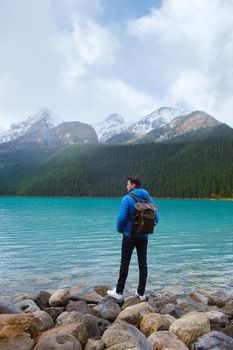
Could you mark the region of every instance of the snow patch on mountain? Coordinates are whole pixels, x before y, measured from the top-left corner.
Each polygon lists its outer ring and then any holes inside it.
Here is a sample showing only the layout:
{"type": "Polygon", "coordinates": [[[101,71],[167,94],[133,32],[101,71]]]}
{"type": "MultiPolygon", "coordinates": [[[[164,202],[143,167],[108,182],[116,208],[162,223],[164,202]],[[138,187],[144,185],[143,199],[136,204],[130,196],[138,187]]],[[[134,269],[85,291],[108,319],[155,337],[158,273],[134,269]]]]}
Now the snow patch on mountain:
{"type": "Polygon", "coordinates": [[[63,121],[60,117],[46,108],[42,108],[35,114],[26,118],[26,119],[21,122],[13,123],[10,128],[9,130],[4,131],[0,133],[0,143],[11,141],[30,132],[38,130],[44,130],[52,128],[62,123],[63,121]]]}
{"type": "Polygon", "coordinates": [[[104,121],[94,124],[94,127],[98,136],[100,142],[104,142],[110,138],[114,135],[120,133],[124,130],[125,126],[125,121],[123,117],[116,113],[111,113],[104,121]]]}
{"type": "Polygon", "coordinates": [[[188,114],[188,112],[182,110],[169,107],[162,107],[147,115],[138,121],[130,125],[127,129],[127,131],[136,133],[139,137],[146,134],[152,130],[157,128],[161,128],[175,118],[179,116],[183,116],[188,114]]]}

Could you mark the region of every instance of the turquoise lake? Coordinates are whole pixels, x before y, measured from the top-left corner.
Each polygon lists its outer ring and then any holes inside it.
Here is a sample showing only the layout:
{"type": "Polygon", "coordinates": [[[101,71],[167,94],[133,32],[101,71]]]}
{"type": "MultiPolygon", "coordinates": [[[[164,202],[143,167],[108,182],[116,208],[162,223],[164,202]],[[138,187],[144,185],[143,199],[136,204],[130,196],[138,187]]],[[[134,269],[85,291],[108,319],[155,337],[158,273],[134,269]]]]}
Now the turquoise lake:
{"type": "MultiPolygon", "coordinates": [[[[108,284],[115,286],[119,269],[121,242],[122,236],[114,229],[121,199],[59,198],[27,198],[1,197],[0,202],[0,295],[15,294],[21,292],[35,292],[46,289],[51,290],[61,287],[74,285],[82,283],[91,286],[102,284],[108,284]]],[[[221,289],[233,291],[233,275],[232,271],[233,253],[233,201],[195,200],[157,200],[160,221],[156,228],[156,234],[149,236],[148,262],[149,272],[147,290],[164,290],[179,292],[192,290],[199,287],[211,290],[221,289]]],[[[137,288],[138,272],[136,253],[133,254],[126,286],[126,293],[133,292],[137,288]]]]}

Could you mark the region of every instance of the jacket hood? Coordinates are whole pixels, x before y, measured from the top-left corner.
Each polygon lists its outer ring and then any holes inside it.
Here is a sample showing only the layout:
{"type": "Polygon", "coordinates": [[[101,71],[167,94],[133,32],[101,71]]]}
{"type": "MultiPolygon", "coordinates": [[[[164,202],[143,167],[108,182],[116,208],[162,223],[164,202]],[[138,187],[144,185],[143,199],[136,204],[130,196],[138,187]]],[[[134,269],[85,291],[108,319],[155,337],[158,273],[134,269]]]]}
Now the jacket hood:
{"type": "Polygon", "coordinates": [[[140,189],[136,189],[130,192],[129,193],[133,194],[140,198],[145,199],[149,197],[149,193],[144,189],[138,188],[140,189]]]}

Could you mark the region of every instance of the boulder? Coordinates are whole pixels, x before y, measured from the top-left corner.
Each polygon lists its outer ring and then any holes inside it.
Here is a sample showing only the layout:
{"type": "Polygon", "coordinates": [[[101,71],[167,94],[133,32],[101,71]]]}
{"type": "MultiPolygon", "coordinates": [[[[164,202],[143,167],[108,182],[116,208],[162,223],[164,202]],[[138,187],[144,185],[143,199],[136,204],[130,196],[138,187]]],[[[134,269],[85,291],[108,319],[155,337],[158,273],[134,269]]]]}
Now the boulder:
{"type": "Polygon", "coordinates": [[[45,308],[49,307],[49,300],[51,296],[51,294],[45,291],[41,291],[36,297],[34,301],[35,301],[35,302],[42,311],[45,308]]]}
{"type": "Polygon", "coordinates": [[[175,318],[172,323],[166,316],[158,314],[159,313],[150,313],[145,315],[144,315],[140,323],[140,330],[144,335],[148,337],[151,334],[156,331],[163,330],[168,330],[170,326],[175,320],[175,318]]]}
{"type": "Polygon", "coordinates": [[[228,315],[231,320],[233,317],[233,299],[228,299],[226,302],[225,306],[223,307],[221,311],[227,315],[228,315]]]}
{"type": "Polygon", "coordinates": [[[41,327],[42,323],[40,319],[38,319],[35,315],[31,314],[26,314],[4,314],[0,315],[0,349],[9,350],[15,349],[20,350],[27,350],[32,349],[34,343],[34,339],[40,332],[41,327]]]}
{"type": "Polygon", "coordinates": [[[169,304],[171,303],[167,304],[158,309],[159,313],[162,314],[169,314],[174,317],[177,318],[179,318],[185,315],[186,311],[179,306],[175,304],[169,304]]]}
{"type": "Polygon", "coordinates": [[[85,314],[89,313],[89,310],[88,305],[85,301],[79,300],[81,301],[77,301],[69,300],[68,304],[66,306],[65,310],[70,312],[71,311],[76,311],[85,314]]]}
{"type": "Polygon", "coordinates": [[[52,318],[49,314],[44,311],[37,311],[33,313],[37,318],[41,320],[41,324],[40,331],[42,332],[46,331],[51,328],[55,326],[52,318]]]}
{"type": "Polygon", "coordinates": [[[104,350],[104,345],[102,341],[100,340],[102,339],[95,338],[91,338],[90,340],[89,338],[85,346],[84,350],[104,350]]]}
{"type": "Polygon", "coordinates": [[[16,305],[11,301],[0,301],[0,314],[18,314],[23,313],[23,312],[20,307],[16,305]]]}
{"type": "Polygon", "coordinates": [[[207,303],[202,303],[193,301],[189,296],[185,297],[182,301],[178,301],[178,305],[180,309],[181,309],[186,313],[193,311],[208,311],[208,308],[207,303]]]}
{"type": "Polygon", "coordinates": [[[18,334],[18,335],[13,337],[9,337],[1,338],[1,335],[0,338],[0,349],[5,350],[29,350],[33,349],[35,342],[31,337],[29,333],[23,333],[22,334],[18,334]]]}
{"type": "Polygon", "coordinates": [[[205,335],[200,338],[191,346],[191,350],[232,350],[233,348],[233,339],[225,334],[221,332],[215,331],[213,331],[205,335]]]}
{"type": "Polygon", "coordinates": [[[207,311],[206,314],[209,320],[211,328],[211,330],[220,330],[226,326],[228,322],[228,317],[224,314],[220,312],[216,311],[207,311]]]}
{"type": "Polygon", "coordinates": [[[112,289],[111,286],[107,285],[99,285],[94,287],[94,291],[101,296],[104,297],[107,295],[107,290],[112,289]]]}
{"type": "Polygon", "coordinates": [[[40,311],[40,309],[33,300],[25,299],[27,300],[22,300],[22,301],[16,304],[20,309],[26,313],[31,313],[36,311],[40,311]]]}
{"type": "Polygon", "coordinates": [[[159,332],[154,332],[149,336],[148,340],[152,345],[154,350],[188,350],[188,348],[176,335],[171,332],[167,331],[157,331],[159,332]]]}
{"type": "Polygon", "coordinates": [[[203,304],[207,304],[208,302],[208,298],[209,297],[205,296],[199,292],[195,291],[194,291],[190,293],[189,292],[189,297],[195,302],[201,303],[203,304]]]}
{"type": "Polygon", "coordinates": [[[97,303],[103,298],[98,294],[91,288],[87,287],[83,285],[78,285],[70,288],[70,295],[69,299],[74,300],[82,300],[87,302],[88,303],[97,303]]]}
{"type": "Polygon", "coordinates": [[[130,306],[125,309],[126,310],[121,311],[117,318],[118,319],[124,321],[125,321],[136,326],[138,326],[142,318],[145,314],[152,313],[154,312],[154,308],[147,302],[143,302],[136,305],[130,306]]]}
{"type": "MultiPolygon", "coordinates": [[[[103,342],[106,349],[110,348],[111,350],[111,347],[115,346],[115,349],[120,349],[121,344],[128,343],[129,343],[132,348],[133,345],[136,349],[141,350],[153,350],[152,346],[147,339],[137,328],[132,325],[128,324],[127,322],[121,321],[118,320],[104,332],[102,339],[103,342]]],[[[124,349],[132,349],[129,346],[124,349]]]]}
{"type": "Polygon", "coordinates": [[[153,292],[149,297],[148,302],[151,306],[155,308],[159,308],[164,306],[167,304],[177,304],[176,297],[174,294],[167,292],[153,292]]]}
{"type": "Polygon", "coordinates": [[[206,314],[207,313],[197,312],[191,312],[178,319],[170,326],[169,331],[173,332],[175,334],[188,346],[189,346],[199,337],[211,331],[210,324],[210,323],[206,314]]]}
{"type": "Polygon", "coordinates": [[[67,334],[71,335],[77,339],[81,344],[83,346],[84,346],[87,340],[87,333],[86,328],[84,324],[80,322],[75,322],[73,323],[67,324],[56,327],[49,330],[41,334],[38,340],[38,344],[39,343],[46,337],[50,337],[53,336],[57,334],[67,334]]]}
{"type": "Polygon", "coordinates": [[[52,306],[65,306],[68,302],[70,297],[70,293],[69,288],[61,288],[63,289],[59,289],[54,292],[49,299],[49,305],[52,306]]]}
{"type": "Polygon", "coordinates": [[[42,337],[41,339],[36,345],[33,349],[34,350],[65,350],[82,350],[82,347],[79,341],[73,336],[69,334],[58,333],[56,334],[42,337]]]}
{"type": "Polygon", "coordinates": [[[136,296],[132,297],[129,297],[125,299],[123,304],[122,306],[122,310],[126,309],[127,307],[135,305],[140,303],[141,302],[139,298],[136,296]]]}
{"type": "Polygon", "coordinates": [[[220,307],[224,307],[226,303],[229,299],[233,299],[233,296],[224,292],[218,291],[219,292],[212,293],[209,297],[208,301],[208,305],[214,305],[220,307]]]}
{"type": "Polygon", "coordinates": [[[231,337],[232,339],[233,337],[233,319],[232,322],[231,320],[223,330],[223,333],[231,337]]]}
{"type": "Polygon", "coordinates": [[[82,322],[86,327],[87,332],[87,336],[88,338],[92,338],[101,336],[110,324],[107,320],[96,317],[92,315],[87,314],[87,315],[79,313],[80,312],[64,312],[64,313],[60,315],[57,319],[57,324],[58,326],[67,324],[75,322],[82,322]]]}
{"type": "Polygon", "coordinates": [[[95,316],[106,319],[107,320],[111,322],[115,320],[121,311],[121,309],[118,303],[112,298],[108,296],[107,296],[101,300],[94,308],[93,306],[92,312],[95,316]]]}
{"type": "Polygon", "coordinates": [[[44,308],[44,311],[48,313],[52,318],[54,322],[55,322],[58,316],[63,312],[64,312],[64,307],[50,307],[48,308],[44,308]]]}
{"type": "Polygon", "coordinates": [[[12,300],[14,303],[18,303],[22,301],[27,299],[28,300],[32,300],[34,301],[36,297],[37,296],[35,296],[31,294],[23,293],[19,293],[15,295],[14,295],[12,300]]]}

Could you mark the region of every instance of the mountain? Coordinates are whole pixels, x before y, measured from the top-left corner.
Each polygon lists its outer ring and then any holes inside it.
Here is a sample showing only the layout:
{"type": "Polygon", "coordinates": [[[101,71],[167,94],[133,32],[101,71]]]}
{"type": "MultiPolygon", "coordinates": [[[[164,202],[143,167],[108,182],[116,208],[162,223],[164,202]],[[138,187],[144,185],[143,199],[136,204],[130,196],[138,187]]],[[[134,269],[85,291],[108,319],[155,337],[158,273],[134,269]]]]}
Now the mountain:
{"type": "Polygon", "coordinates": [[[34,149],[50,149],[70,145],[92,143],[98,143],[98,137],[93,127],[87,124],[74,121],[76,122],[66,122],[62,123],[55,127],[34,129],[21,136],[16,139],[0,145],[0,153],[7,152],[11,150],[34,149]]]}
{"type": "Polygon", "coordinates": [[[173,119],[168,123],[159,128],[153,129],[146,135],[140,139],[140,142],[160,142],[168,140],[173,139],[182,135],[188,134],[192,134],[192,138],[198,137],[209,130],[221,124],[221,123],[211,116],[206,113],[202,111],[195,111],[187,115],[177,117],[173,119]]]}
{"type": "Polygon", "coordinates": [[[16,139],[28,133],[34,132],[38,132],[40,130],[47,130],[56,126],[63,122],[59,117],[48,109],[46,108],[42,108],[34,115],[28,117],[24,120],[21,122],[16,123],[12,124],[9,130],[0,133],[0,143],[3,143],[11,141],[16,139]]]}
{"type": "Polygon", "coordinates": [[[175,118],[179,116],[181,116],[187,114],[187,112],[183,111],[182,110],[169,107],[162,107],[157,110],[147,115],[138,121],[130,125],[127,129],[128,132],[133,132],[140,136],[144,135],[151,131],[151,130],[163,127],[165,125],[175,118]]]}
{"type": "Polygon", "coordinates": [[[126,123],[122,117],[115,113],[111,115],[103,121],[95,125],[94,126],[98,135],[100,142],[105,143],[121,143],[130,142],[134,140],[136,141],[138,137],[141,137],[156,128],[159,128],[165,125],[173,119],[179,116],[187,114],[187,112],[177,109],[169,107],[162,107],[158,109],[135,122],[136,121],[126,123]]]}
{"type": "Polygon", "coordinates": [[[124,130],[125,125],[125,121],[123,117],[116,113],[113,113],[108,116],[104,121],[97,123],[93,125],[95,129],[98,136],[99,141],[103,143],[109,139],[113,136],[119,133],[124,130]]]}

